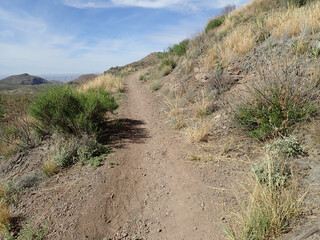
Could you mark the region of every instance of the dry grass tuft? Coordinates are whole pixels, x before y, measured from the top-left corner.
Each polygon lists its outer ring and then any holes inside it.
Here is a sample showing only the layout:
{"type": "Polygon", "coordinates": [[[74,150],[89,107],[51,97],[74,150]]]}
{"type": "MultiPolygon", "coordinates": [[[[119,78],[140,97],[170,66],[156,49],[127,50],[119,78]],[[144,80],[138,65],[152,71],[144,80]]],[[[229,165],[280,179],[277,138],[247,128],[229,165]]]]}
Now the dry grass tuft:
{"type": "Polygon", "coordinates": [[[208,136],[210,129],[210,124],[206,121],[202,121],[199,123],[195,123],[192,127],[190,126],[185,129],[185,134],[190,142],[195,143],[206,141],[208,140],[208,136]]]}
{"type": "Polygon", "coordinates": [[[208,110],[210,106],[211,103],[210,102],[206,97],[203,91],[201,95],[201,96],[197,98],[195,102],[192,107],[194,110],[195,116],[199,118],[202,118],[207,116],[208,114],[208,110]]]}
{"type": "Polygon", "coordinates": [[[295,7],[291,7],[279,12],[275,12],[269,16],[266,20],[266,24],[268,29],[275,38],[279,39],[284,37],[288,37],[310,34],[317,34],[320,30],[320,1],[316,1],[300,8],[295,7]]]}
{"type": "Polygon", "coordinates": [[[51,176],[59,172],[60,171],[60,167],[58,166],[57,165],[54,161],[49,158],[48,159],[46,162],[44,162],[42,169],[43,173],[47,176],[51,176]]]}
{"type": "Polygon", "coordinates": [[[123,78],[121,77],[110,74],[103,74],[90,81],[79,86],[79,88],[78,88],[80,92],[86,92],[90,89],[99,89],[101,88],[108,92],[118,93],[119,92],[123,92],[125,88],[124,85],[123,78]]]}
{"type": "Polygon", "coordinates": [[[297,196],[297,185],[292,179],[290,182],[282,183],[275,181],[274,176],[278,176],[279,173],[275,172],[274,162],[270,161],[266,166],[265,171],[267,174],[265,181],[261,181],[261,178],[255,173],[252,183],[251,190],[247,190],[248,193],[246,199],[240,199],[238,196],[238,202],[241,210],[235,213],[235,222],[224,229],[229,237],[229,239],[238,240],[270,239],[274,239],[284,233],[292,219],[300,214],[300,208],[305,194],[299,198],[297,196]]]}
{"type": "Polygon", "coordinates": [[[223,47],[232,51],[238,54],[242,55],[251,49],[254,45],[256,41],[256,37],[253,30],[253,26],[249,24],[247,25],[243,25],[238,27],[233,31],[225,38],[223,43],[223,47]]]}
{"type": "Polygon", "coordinates": [[[1,236],[1,235],[6,233],[8,225],[10,224],[10,211],[8,205],[2,202],[0,202],[0,238],[1,236]]]}

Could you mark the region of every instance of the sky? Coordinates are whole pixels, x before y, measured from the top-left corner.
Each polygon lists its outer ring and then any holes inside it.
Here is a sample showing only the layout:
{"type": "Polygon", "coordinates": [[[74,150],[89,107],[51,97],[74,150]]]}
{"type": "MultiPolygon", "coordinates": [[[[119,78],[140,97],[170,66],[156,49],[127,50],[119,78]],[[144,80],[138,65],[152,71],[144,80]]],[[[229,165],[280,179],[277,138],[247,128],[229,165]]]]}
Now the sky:
{"type": "Polygon", "coordinates": [[[228,4],[233,4],[241,6],[249,0],[0,0],[0,75],[10,75],[23,73],[42,74],[101,73],[111,67],[124,65],[142,58],[152,52],[165,50],[169,46],[191,37],[203,30],[209,19],[220,13],[221,9],[228,4]]]}

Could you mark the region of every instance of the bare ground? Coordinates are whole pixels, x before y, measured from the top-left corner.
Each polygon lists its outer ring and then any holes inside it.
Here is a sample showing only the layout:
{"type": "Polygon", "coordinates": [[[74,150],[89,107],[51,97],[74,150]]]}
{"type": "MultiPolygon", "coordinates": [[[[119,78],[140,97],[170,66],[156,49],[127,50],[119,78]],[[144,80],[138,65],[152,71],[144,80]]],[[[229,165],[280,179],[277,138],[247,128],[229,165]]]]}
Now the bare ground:
{"type": "MultiPolygon", "coordinates": [[[[48,222],[49,233],[46,239],[219,239],[226,239],[221,227],[225,222],[226,211],[234,202],[234,197],[230,190],[235,183],[240,180],[247,168],[242,162],[224,162],[198,163],[187,161],[187,154],[197,150],[195,145],[187,144],[184,138],[170,127],[162,110],[159,98],[139,83],[138,77],[140,72],[136,72],[126,78],[127,97],[125,106],[118,118],[122,121],[121,129],[114,137],[112,144],[115,152],[109,155],[105,165],[96,169],[89,167],[77,167],[64,171],[44,182],[38,188],[23,195],[21,200],[15,208],[15,215],[25,218],[31,218],[34,223],[48,222]]],[[[219,138],[214,142],[219,145],[219,138]]]]}

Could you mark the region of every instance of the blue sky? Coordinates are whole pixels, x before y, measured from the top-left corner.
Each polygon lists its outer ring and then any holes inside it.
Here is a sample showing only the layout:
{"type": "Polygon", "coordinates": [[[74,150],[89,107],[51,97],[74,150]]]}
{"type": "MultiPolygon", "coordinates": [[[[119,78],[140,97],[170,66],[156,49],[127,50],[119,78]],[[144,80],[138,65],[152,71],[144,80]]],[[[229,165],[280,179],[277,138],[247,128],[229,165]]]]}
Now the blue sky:
{"type": "Polygon", "coordinates": [[[219,13],[221,8],[229,3],[240,6],[249,0],[101,0],[0,0],[0,75],[20,74],[26,72],[33,74],[91,73],[100,73],[113,66],[122,65],[138,60],[150,53],[156,51],[162,51],[169,46],[202,31],[209,18],[219,13]]]}

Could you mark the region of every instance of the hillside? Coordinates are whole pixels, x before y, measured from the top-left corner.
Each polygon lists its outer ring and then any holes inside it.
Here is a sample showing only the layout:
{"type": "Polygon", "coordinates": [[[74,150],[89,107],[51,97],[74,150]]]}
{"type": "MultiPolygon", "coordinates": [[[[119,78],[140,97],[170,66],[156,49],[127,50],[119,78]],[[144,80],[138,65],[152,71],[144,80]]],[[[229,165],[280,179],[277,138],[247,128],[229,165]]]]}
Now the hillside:
{"type": "Polygon", "coordinates": [[[26,73],[18,75],[13,75],[0,80],[0,90],[1,92],[14,93],[33,93],[37,92],[42,91],[47,87],[51,85],[58,85],[65,84],[62,82],[53,80],[49,81],[43,78],[35,76],[30,75],[26,73]]]}
{"type": "Polygon", "coordinates": [[[213,17],[199,34],[171,46],[163,52],[152,53],[141,60],[124,66],[113,67],[91,80],[86,76],[80,82],[52,90],[36,98],[25,96],[0,98],[1,155],[0,175],[4,182],[0,192],[0,217],[6,221],[0,230],[19,239],[31,234],[39,239],[163,239],[298,240],[320,239],[319,176],[320,84],[320,0],[255,0],[241,8],[222,9],[224,14],[213,17]]]}
{"type": "Polygon", "coordinates": [[[26,73],[23,74],[10,76],[1,80],[0,79],[0,84],[4,84],[19,85],[33,85],[50,84],[48,83],[50,82],[45,79],[35,76],[30,75],[26,73]]]}
{"type": "Polygon", "coordinates": [[[75,79],[72,79],[74,80],[68,82],[68,84],[79,84],[86,83],[86,82],[91,80],[98,76],[99,75],[93,74],[84,74],[86,75],[82,75],[75,79]]]}

